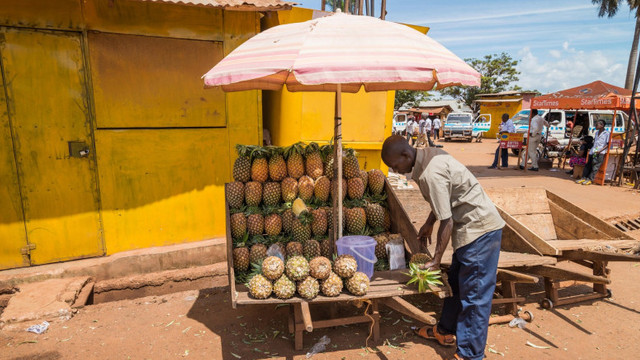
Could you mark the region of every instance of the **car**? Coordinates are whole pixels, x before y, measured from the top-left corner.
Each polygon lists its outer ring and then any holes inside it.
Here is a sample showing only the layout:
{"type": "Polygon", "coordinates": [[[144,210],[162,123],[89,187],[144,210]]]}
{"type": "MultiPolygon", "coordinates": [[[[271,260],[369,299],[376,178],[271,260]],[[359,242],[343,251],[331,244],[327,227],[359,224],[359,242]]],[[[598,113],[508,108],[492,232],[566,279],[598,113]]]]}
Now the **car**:
{"type": "Polygon", "coordinates": [[[405,114],[399,113],[395,113],[393,118],[392,127],[392,133],[396,135],[402,135],[405,133],[407,125],[407,115],[405,114]]]}
{"type": "Polygon", "coordinates": [[[459,139],[471,142],[473,138],[473,115],[470,113],[449,113],[445,121],[443,128],[443,137],[445,141],[450,141],[454,139],[458,140],[459,139]]]}

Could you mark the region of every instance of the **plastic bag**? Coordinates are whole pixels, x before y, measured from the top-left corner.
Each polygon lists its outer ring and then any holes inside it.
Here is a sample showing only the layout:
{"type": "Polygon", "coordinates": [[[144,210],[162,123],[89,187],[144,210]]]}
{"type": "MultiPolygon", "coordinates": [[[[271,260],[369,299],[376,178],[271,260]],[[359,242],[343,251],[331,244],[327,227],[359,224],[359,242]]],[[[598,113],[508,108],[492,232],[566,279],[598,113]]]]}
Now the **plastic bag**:
{"type": "Polygon", "coordinates": [[[268,248],[267,252],[267,256],[276,256],[280,258],[284,263],[285,260],[285,255],[283,252],[283,247],[279,244],[273,244],[268,248]]]}
{"type": "Polygon", "coordinates": [[[405,250],[404,245],[404,241],[401,237],[396,239],[393,239],[386,244],[386,250],[388,255],[390,270],[406,269],[405,250]]]}
{"type": "Polygon", "coordinates": [[[513,328],[517,327],[521,329],[525,329],[526,327],[526,321],[520,317],[516,317],[509,322],[509,327],[512,328],[513,328]]]}
{"type": "Polygon", "coordinates": [[[306,355],[307,360],[308,359],[312,357],[316,354],[323,352],[326,348],[326,347],[331,341],[329,337],[325,335],[319,339],[319,340],[310,350],[306,355]]]}
{"type": "Polygon", "coordinates": [[[38,334],[41,334],[45,332],[49,327],[49,322],[45,321],[44,320],[41,324],[35,325],[30,326],[26,331],[38,334]]]}

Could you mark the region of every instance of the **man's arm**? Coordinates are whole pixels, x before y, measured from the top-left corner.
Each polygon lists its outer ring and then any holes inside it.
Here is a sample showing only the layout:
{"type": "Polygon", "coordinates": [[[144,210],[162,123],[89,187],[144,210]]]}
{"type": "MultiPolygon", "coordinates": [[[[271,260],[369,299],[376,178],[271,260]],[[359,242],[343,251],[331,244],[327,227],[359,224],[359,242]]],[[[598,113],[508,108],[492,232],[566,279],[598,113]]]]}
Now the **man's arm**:
{"type": "Polygon", "coordinates": [[[432,243],[432,239],[431,241],[431,236],[433,232],[433,227],[435,223],[436,219],[434,212],[430,212],[430,214],[418,233],[418,241],[424,241],[427,245],[432,243]]]}
{"type": "Polygon", "coordinates": [[[453,226],[453,222],[452,217],[441,221],[438,231],[436,247],[433,260],[422,266],[421,267],[425,269],[431,269],[436,270],[440,268],[442,257],[447,246],[450,240],[453,226]]]}

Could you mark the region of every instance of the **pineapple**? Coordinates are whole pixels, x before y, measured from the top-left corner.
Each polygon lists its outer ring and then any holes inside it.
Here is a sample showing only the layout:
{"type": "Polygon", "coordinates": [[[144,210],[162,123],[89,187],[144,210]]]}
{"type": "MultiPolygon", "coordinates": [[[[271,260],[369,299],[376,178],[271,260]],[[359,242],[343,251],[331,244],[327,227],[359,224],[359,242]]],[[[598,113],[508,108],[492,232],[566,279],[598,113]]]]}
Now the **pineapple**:
{"type": "Polygon", "coordinates": [[[390,241],[388,234],[384,233],[380,233],[382,234],[375,235],[374,238],[376,241],[375,254],[377,259],[385,259],[388,257],[386,248],[386,244],[390,241]]]}
{"type": "MultiPolygon", "coordinates": [[[[331,193],[332,199],[336,199],[338,189],[337,188],[337,180],[336,182],[335,180],[331,182],[331,193]]],[[[344,200],[347,194],[348,190],[348,183],[346,179],[342,179],[342,200],[344,200]]]]}
{"type": "Polygon", "coordinates": [[[297,143],[290,146],[285,149],[285,154],[287,166],[288,175],[296,180],[303,176],[305,171],[304,166],[304,162],[302,154],[303,152],[302,143],[297,143]]]}
{"type": "Polygon", "coordinates": [[[334,176],[334,147],[331,145],[324,145],[321,150],[323,154],[325,159],[324,164],[324,174],[331,180],[333,180],[334,176]]]}
{"type": "Polygon", "coordinates": [[[245,183],[251,180],[251,161],[249,156],[250,154],[250,147],[237,144],[236,148],[238,155],[234,163],[233,168],[233,176],[234,180],[245,183]]]}
{"type": "Polygon", "coordinates": [[[292,204],[292,210],[293,212],[296,217],[300,216],[303,212],[307,212],[309,210],[308,209],[305,203],[302,199],[298,198],[292,204]]]}
{"type": "Polygon", "coordinates": [[[261,236],[257,236],[252,239],[254,243],[251,247],[249,253],[249,259],[252,264],[262,264],[264,260],[267,256],[267,248],[265,244],[264,245],[265,240],[261,236]]]}
{"type": "Polygon", "coordinates": [[[306,258],[310,260],[315,258],[321,255],[321,250],[320,245],[318,241],[313,239],[309,239],[303,243],[303,253],[306,258]]]}
{"type": "Polygon", "coordinates": [[[286,244],[286,251],[287,257],[302,256],[303,254],[303,247],[302,243],[296,241],[292,241],[286,244]]]}
{"type": "Polygon", "coordinates": [[[385,231],[389,231],[391,228],[391,220],[389,211],[385,208],[384,210],[383,227],[385,231]]]}
{"type": "Polygon", "coordinates": [[[323,280],[327,279],[332,271],[332,265],[329,259],[325,257],[319,256],[312,259],[309,263],[310,271],[310,275],[315,278],[319,280],[323,280]]]}
{"type": "Polygon", "coordinates": [[[354,177],[354,178],[349,179],[347,184],[348,194],[350,199],[361,199],[364,195],[364,190],[365,190],[362,179],[358,177],[354,177]]]}
{"type": "Polygon", "coordinates": [[[242,207],[244,202],[244,183],[237,181],[226,184],[226,198],[230,208],[235,209],[242,207]]]}
{"type": "Polygon", "coordinates": [[[366,214],[367,222],[372,229],[384,229],[384,210],[382,206],[372,203],[368,203],[365,209],[366,214]]]}
{"type": "Polygon", "coordinates": [[[326,234],[327,230],[327,215],[325,209],[316,209],[311,211],[312,219],[312,224],[311,226],[313,235],[317,236],[321,236],[326,234]]]}
{"type": "MultiPolygon", "coordinates": [[[[311,215],[308,211],[304,211],[298,216],[293,218],[292,227],[292,234],[293,240],[303,243],[311,238],[311,223],[312,219],[311,215]]],[[[295,209],[294,212],[295,215],[295,209]]]]}
{"type": "Polygon", "coordinates": [[[363,183],[363,187],[366,189],[368,185],[368,175],[367,171],[363,170],[360,170],[359,172],[359,176],[363,183]]]}
{"type": "Polygon", "coordinates": [[[285,270],[287,277],[294,281],[299,281],[304,279],[308,276],[310,271],[308,262],[304,257],[300,256],[293,256],[287,260],[285,266],[285,270]]]}
{"type": "Polygon", "coordinates": [[[249,292],[254,298],[259,299],[266,299],[271,295],[272,291],[272,283],[267,278],[259,274],[255,274],[249,281],[247,285],[249,292]]]}
{"type": "Polygon", "coordinates": [[[414,283],[418,283],[418,293],[425,293],[426,291],[431,289],[431,286],[442,286],[443,284],[441,280],[441,270],[425,270],[419,269],[419,265],[415,263],[410,263],[409,268],[409,272],[404,273],[410,277],[410,279],[407,283],[408,286],[414,283]]]}
{"type": "Polygon", "coordinates": [[[351,293],[356,296],[361,296],[366,295],[369,288],[369,279],[367,275],[361,272],[356,272],[353,276],[346,280],[346,284],[347,290],[351,293]]]}
{"type": "Polygon", "coordinates": [[[343,175],[346,179],[350,179],[355,177],[359,177],[360,171],[359,163],[354,150],[352,149],[346,149],[343,156],[343,175]]]}
{"type": "Polygon", "coordinates": [[[296,284],[292,281],[285,275],[282,275],[273,285],[273,292],[277,298],[282,299],[288,299],[294,296],[296,291],[296,284]]]}
{"type": "Polygon", "coordinates": [[[246,246],[247,235],[243,239],[235,244],[235,248],[233,250],[233,266],[236,271],[243,272],[247,271],[249,269],[250,261],[250,254],[249,250],[246,246]]]}
{"type": "Polygon", "coordinates": [[[276,213],[271,213],[264,218],[264,227],[265,233],[269,236],[276,236],[280,234],[282,230],[282,219],[280,215],[276,213]]]}
{"type": "Polygon", "coordinates": [[[286,163],[283,156],[283,150],[278,147],[272,146],[267,148],[269,155],[268,169],[269,175],[272,181],[281,182],[287,175],[287,170],[286,163]]]}
{"type": "Polygon", "coordinates": [[[286,178],[281,181],[281,191],[283,202],[288,203],[294,201],[298,195],[298,182],[296,179],[289,177],[286,178]]]}
{"type": "Polygon", "coordinates": [[[357,263],[355,259],[352,255],[340,255],[335,259],[333,267],[333,271],[339,276],[343,278],[350,278],[356,273],[357,269],[357,263]]]}
{"type": "MultiPolygon", "coordinates": [[[[331,232],[333,228],[333,209],[328,207],[323,208],[325,209],[327,216],[328,229],[330,233],[331,232]]],[[[342,211],[343,215],[342,219],[342,223],[341,225],[343,230],[345,227],[346,219],[344,215],[346,211],[346,209],[343,205],[342,211]]]]}
{"type": "Polygon", "coordinates": [[[326,296],[333,297],[340,295],[343,288],[343,283],[341,278],[333,272],[331,272],[327,279],[322,282],[321,289],[322,294],[326,296]]]}
{"type": "Polygon", "coordinates": [[[245,201],[248,207],[255,207],[259,206],[262,201],[263,185],[259,182],[254,182],[253,181],[245,183],[245,201]]]}
{"type": "Polygon", "coordinates": [[[323,163],[322,158],[318,144],[314,142],[310,142],[307,146],[305,150],[305,158],[306,162],[305,164],[306,170],[306,174],[314,180],[323,175],[323,163]]]}
{"type": "Polygon", "coordinates": [[[280,183],[276,182],[266,182],[263,186],[263,203],[267,206],[276,206],[280,202],[281,196],[281,187],[280,183]]]}
{"type": "Polygon", "coordinates": [[[358,207],[348,208],[345,211],[344,216],[346,219],[346,227],[347,231],[351,234],[361,234],[364,230],[366,223],[366,218],[365,209],[358,207]]]}
{"type": "Polygon", "coordinates": [[[385,177],[381,170],[377,169],[371,169],[368,174],[369,190],[373,195],[377,195],[382,193],[384,189],[385,177]]]}
{"type": "Polygon", "coordinates": [[[318,281],[314,278],[308,275],[304,280],[300,281],[297,286],[297,290],[301,297],[309,300],[314,298],[318,295],[320,288],[318,281]]]}
{"type": "Polygon", "coordinates": [[[263,260],[261,268],[262,269],[262,273],[267,279],[272,280],[277,280],[283,275],[284,271],[284,263],[279,257],[275,256],[268,256],[263,260]]]}
{"type": "Polygon", "coordinates": [[[424,265],[431,261],[432,259],[430,255],[423,253],[416,253],[414,254],[413,254],[409,262],[411,264],[416,264],[417,266],[424,265]]]}
{"type": "Polygon", "coordinates": [[[282,228],[285,233],[289,233],[291,232],[293,220],[295,216],[292,210],[291,209],[287,209],[283,212],[282,217],[282,228]]]}
{"type": "Polygon", "coordinates": [[[237,239],[242,238],[246,234],[247,230],[247,219],[243,213],[235,213],[230,216],[230,225],[232,238],[237,239]]]}
{"type": "Polygon", "coordinates": [[[331,181],[325,176],[319,176],[315,182],[314,195],[317,200],[322,203],[326,203],[329,197],[331,188],[331,181]]]}
{"type": "Polygon", "coordinates": [[[333,251],[333,245],[330,239],[331,238],[326,237],[319,241],[321,242],[320,243],[321,251],[321,255],[325,257],[330,258],[333,251]]]}
{"type": "Polygon", "coordinates": [[[312,178],[305,175],[299,178],[298,185],[298,195],[302,200],[306,202],[310,202],[313,197],[314,193],[314,182],[312,178]]]}
{"type": "Polygon", "coordinates": [[[256,208],[252,208],[248,210],[247,223],[247,230],[250,236],[262,235],[264,231],[264,216],[260,213],[260,209],[256,208]]]}
{"type": "Polygon", "coordinates": [[[255,147],[251,153],[252,160],[251,171],[251,180],[262,183],[267,181],[269,174],[268,169],[267,153],[265,149],[260,147],[255,147]]]}

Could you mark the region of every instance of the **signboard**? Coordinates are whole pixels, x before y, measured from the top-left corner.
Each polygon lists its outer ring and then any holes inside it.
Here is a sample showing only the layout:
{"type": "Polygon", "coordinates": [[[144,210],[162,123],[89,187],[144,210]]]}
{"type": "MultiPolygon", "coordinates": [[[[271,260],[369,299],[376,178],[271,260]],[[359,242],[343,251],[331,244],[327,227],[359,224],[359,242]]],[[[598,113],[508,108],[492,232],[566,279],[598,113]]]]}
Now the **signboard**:
{"type": "Polygon", "coordinates": [[[523,145],[524,135],[523,133],[504,133],[500,135],[500,148],[513,149],[522,149],[523,145]]]}

